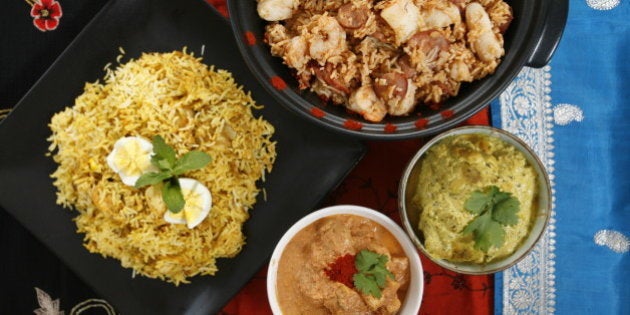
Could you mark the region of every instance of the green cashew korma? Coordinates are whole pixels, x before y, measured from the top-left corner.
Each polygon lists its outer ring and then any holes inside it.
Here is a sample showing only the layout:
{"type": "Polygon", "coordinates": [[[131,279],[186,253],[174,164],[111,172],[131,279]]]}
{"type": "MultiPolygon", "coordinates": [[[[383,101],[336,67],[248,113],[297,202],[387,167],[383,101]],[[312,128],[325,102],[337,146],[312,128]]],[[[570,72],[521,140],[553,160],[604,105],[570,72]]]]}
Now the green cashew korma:
{"type": "Polygon", "coordinates": [[[497,138],[481,134],[466,134],[452,136],[444,139],[427,151],[422,161],[417,188],[412,201],[420,212],[418,227],[424,235],[424,246],[434,257],[455,262],[485,263],[505,257],[513,253],[526,237],[531,227],[536,214],[537,198],[536,172],[526,159],[524,155],[511,145],[497,138]],[[513,194],[520,202],[520,210],[516,213],[519,219],[517,225],[505,226],[505,241],[501,247],[491,247],[487,253],[475,248],[472,234],[465,235],[461,232],[475,216],[464,208],[464,203],[474,190],[479,190],[494,184],[503,191],[513,194]]]}

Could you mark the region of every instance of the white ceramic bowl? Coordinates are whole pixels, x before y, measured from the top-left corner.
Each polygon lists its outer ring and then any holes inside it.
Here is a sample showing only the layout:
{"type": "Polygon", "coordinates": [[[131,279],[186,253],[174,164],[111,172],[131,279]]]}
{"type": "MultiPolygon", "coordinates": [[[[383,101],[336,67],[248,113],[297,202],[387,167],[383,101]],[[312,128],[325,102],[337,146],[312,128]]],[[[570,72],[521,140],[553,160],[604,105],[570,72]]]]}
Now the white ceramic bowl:
{"type": "Polygon", "coordinates": [[[399,314],[417,314],[419,310],[422,298],[424,285],[422,265],[416,248],[404,231],[398,224],[380,212],[368,208],[352,205],[339,205],[318,210],[306,216],[297,222],[286,232],[277,245],[271,257],[268,270],[267,279],[267,287],[268,299],[274,314],[282,314],[277,299],[276,283],[278,266],[280,259],[285,247],[294,236],[298,232],[312,223],[322,218],[334,215],[349,214],[367,218],[379,224],[388,230],[399,242],[409,260],[410,277],[410,281],[406,296],[402,303],[399,314]]]}
{"type": "Polygon", "coordinates": [[[399,209],[402,222],[405,229],[411,239],[421,251],[425,255],[435,263],[447,269],[464,274],[490,274],[504,270],[514,265],[528,254],[543,234],[550,218],[552,197],[550,183],[547,173],[542,163],[530,147],[517,137],[506,131],[488,126],[466,126],[452,129],[433,138],[422,147],[410,161],[400,182],[399,191],[399,209]],[[424,248],[422,232],[418,228],[419,213],[411,204],[411,200],[414,193],[418,176],[417,175],[420,171],[422,158],[429,148],[430,148],[445,138],[464,134],[481,134],[500,139],[513,146],[524,155],[528,162],[534,169],[537,175],[538,194],[537,213],[533,225],[524,241],[512,254],[502,259],[485,264],[465,263],[460,263],[434,257],[424,248]]]}

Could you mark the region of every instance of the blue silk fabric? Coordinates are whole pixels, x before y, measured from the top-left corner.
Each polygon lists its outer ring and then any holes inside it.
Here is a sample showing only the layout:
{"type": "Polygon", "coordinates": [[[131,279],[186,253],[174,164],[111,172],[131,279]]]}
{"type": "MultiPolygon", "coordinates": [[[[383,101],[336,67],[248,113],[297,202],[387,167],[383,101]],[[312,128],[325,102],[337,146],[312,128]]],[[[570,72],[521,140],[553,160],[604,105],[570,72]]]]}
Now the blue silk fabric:
{"type": "Polygon", "coordinates": [[[561,41],[549,65],[540,69],[525,68],[511,85],[491,106],[493,125],[513,132],[530,144],[540,156],[550,175],[554,194],[554,214],[544,237],[536,250],[521,263],[495,276],[495,314],[630,314],[630,21],[630,0],[582,0],[571,1],[567,24],[561,41]]]}

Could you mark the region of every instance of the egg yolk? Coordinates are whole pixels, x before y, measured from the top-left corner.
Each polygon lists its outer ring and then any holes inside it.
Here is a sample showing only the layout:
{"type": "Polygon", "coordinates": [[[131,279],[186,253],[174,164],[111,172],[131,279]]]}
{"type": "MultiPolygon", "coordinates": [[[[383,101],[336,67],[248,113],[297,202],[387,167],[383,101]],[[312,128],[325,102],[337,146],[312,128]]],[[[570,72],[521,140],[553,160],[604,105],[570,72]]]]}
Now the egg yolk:
{"type": "Polygon", "coordinates": [[[114,158],[113,162],[118,169],[130,176],[138,176],[151,166],[151,160],[150,151],[144,150],[138,141],[129,141],[118,149],[118,151],[114,158]]]}
{"type": "Polygon", "coordinates": [[[192,222],[201,215],[202,201],[201,195],[191,190],[186,190],[188,191],[183,191],[185,203],[184,209],[180,213],[184,213],[185,218],[187,222],[192,222]]]}

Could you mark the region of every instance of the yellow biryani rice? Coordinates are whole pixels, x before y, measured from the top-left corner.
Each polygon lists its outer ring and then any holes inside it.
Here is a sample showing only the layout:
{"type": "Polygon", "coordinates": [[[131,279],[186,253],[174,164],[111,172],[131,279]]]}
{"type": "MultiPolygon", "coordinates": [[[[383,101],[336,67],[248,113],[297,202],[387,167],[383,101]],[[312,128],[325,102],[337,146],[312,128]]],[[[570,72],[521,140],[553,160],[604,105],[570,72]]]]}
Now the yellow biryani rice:
{"type": "Polygon", "coordinates": [[[57,203],[78,210],[76,218],[77,232],[85,234],[84,245],[91,252],[118,259],[124,267],[133,269],[133,273],[178,284],[188,282],[188,278],[197,275],[213,275],[217,272],[216,259],[236,256],[246,242],[241,226],[248,218],[260,190],[255,183],[271,171],[276,156],[275,143],[271,139],[275,128],[261,117],[255,118],[251,111],[262,108],[234,80],[229,72],[209,67],[184,50],[170,53],[147,53],[112,70],[107,65],[104,83],[87,83],[74,105],[54,115],[50,124],[51,131],[49,151],[58,167],[52,175],[57,191],[57,203]],[[192,150],[200,150],[209,154],[213,160],[207,167],[184,174],[201,182],[212,192],[213,204],[209,216],[194,229],[164,221],[164,206],[155,200],[151,188],[137,189],[124,185],[118,176],[107,165],[106,158],[116,141],[125,136],[141,136],[149,139],[158,134],[181,155],[192,150]]]}

